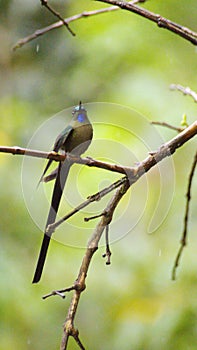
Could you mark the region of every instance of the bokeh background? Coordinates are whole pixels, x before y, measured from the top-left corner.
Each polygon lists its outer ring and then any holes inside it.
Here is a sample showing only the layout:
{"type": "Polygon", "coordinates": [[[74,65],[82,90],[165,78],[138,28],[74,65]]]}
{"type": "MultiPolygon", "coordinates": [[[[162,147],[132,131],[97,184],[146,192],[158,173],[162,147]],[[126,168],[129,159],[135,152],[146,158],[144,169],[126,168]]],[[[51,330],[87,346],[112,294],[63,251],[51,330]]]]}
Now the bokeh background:
{"type": "MultiPolygon", "coordinates": [[[[13,52],[12,48],[19,39],[56,21],[52,15],[36,1],[6,1],[0,0],[0,72],[1,76],[0,93],[0,145],[26,147],[42,125],[46,125],[46,134],[37,145],[46,152],[56,137],[56,130],[47,129],[49,119],[59,112],[66,109],[65,116],[69,119],[70,108],[81,100],[85,103],[95,125],[94,142],[87,155],[110,161],[118,160],[120,164],[134,165],[135,161],[145,158],[152,143],[147,143],[145,148],[141,142],[138,146],[139,136],[144,140],[154,138],[166,141],[175,136],[175,132],[157,127],[150,130],[147,121],[164,121],[179,126],[184,113],[190,124],[196,119],[196,106],[192,99],[169,89],[171,83],[182,84],[196,90],[197,49],[194,45],[144,19],[121,10],[78,20],[70,25],[77,35],[73,38],[64,27],[50,32],[13,52]],[[128,111],[128,123],[122,130],[120,126],[128,111]],[[119,154],[114,143],[121,145],[119,154]],[[128,160],[123,156],[128,153],[128,160]]],[[[167,349],[194,350],[197,346],[197,316],[196,231],[197,221],[195,200],[197,192],[196,180],[193,181],[189,229],[189,242],[184,252],[175,283],[171,279],[171,272],[182,231],[187,181],[197,142],[193,139],[176,152],[171,162],[167,161],[138,182],[117,209],[116,220],[123,215],[122,226],[117,224],[121,239],[113,239],[116,225],[111,228],[112,265],[107,266],[101,256],[105,248],[100,248],[94,257],[89,271],[86,290],[82,296],[75,323],[79,329],[81,338],[88,349],[140,350],[167,349]],[[156,217],[165,212],[156,230],[150,234],[150,223],[159,200],[159,210],[156,217]]],[[[71,285],[76,277],[84,251],[84,246],[96,222],[87,227],[83,220],[86,213],[76,216],[71,223],[76,241],[79,237],[80,247],[73,243],[65,244],[53,240],[42,280],[37,286],[31,283],[42,236],[41,230],[33,218],[25,199],[28,186],[32,207],[40,208],[44,224],[49,204],[44,205],[38,191],[34,196],[36,183],[45,164],[43,160],[28,159],[29,164],[24,172],[24,159],[20,156],[1,154],[0,159],[0,258],[1,262],[0,277],[0,349],[58,349],[62,332],[62,324],[65,318],[71,295],[64,300],[53,298],[44,301],[40,298],[51,290],[71,285]]],[[[150,0],[143,6],[197,32],[197,9],[195,0],[177,2],[167,0],[162,3],[155,0],[150,0]]],[[[68,199],[73,197],[76,192],[80,194],[80,201],[120,177],[97,169],[81,169],[75,166],[78,177],[73,185],[71,177],[67,185],[68,199]]],[[[96,2],[83,0],[79,2],[65,1],[51,1],[53,6],[66,17],[107,6],[96,2]]],[[[50,183],[44,190],[49,201],[52,188],[50,183]]],[[[99,211],[110,197],[91,210],[99,211]]],[[[71,339],[68,349],[78,349],[71,339]]],[[[69,235],[67,223],[61,230],[69,235]]]]}

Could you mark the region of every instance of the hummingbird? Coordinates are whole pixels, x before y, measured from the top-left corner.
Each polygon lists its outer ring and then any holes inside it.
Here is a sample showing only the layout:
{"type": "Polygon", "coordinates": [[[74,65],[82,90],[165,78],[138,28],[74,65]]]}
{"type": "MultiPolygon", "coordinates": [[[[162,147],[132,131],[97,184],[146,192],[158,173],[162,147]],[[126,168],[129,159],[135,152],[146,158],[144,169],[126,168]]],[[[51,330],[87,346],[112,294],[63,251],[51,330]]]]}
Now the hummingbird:
{"type": "MultiPolygon", "coordinates": [[[[86,151],[90,144],[93,136],[93,130],[91,122],[88,118],[86,110],[80,101],[79,105],[75,107],[72,112],[72,118],[70,122],[62,132],[58,135],[54,144],[53,151],[57,153],[60,149],[65,153],[71,153],[74,155],[80,156],[82,154],[86,151]]],[[[41,247],[35,272],[32,283],[36,283],[40,280],[42,273],[51,237],[51,233],[47,232],[47,227],[55,222],[64,187],[67,179],[70,168],[73,164],[72,160],[68,157],[63,161],[59,162],[58,168],[49,175],[45,177],[46,173],[53,161],[54,160],[49,160],[40,179],[38,184],[43,181],[47,182],[55,178],[55,183],[52,196],[51,204],[46,224],[45,229],[44,235],[41,247]]]]}

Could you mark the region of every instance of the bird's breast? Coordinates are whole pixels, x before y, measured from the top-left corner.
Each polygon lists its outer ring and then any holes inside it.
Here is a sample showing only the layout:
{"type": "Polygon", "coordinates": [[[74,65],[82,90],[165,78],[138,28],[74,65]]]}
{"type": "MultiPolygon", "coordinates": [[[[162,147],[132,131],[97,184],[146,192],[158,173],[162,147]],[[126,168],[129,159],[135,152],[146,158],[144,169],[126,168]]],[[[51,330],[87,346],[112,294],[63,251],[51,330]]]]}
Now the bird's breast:
{"type": "Polygon", "coordinates": [[[90,124],[86,124],[84,125],[78,126],[72,130],[65,142],[64,147],[63,147],[66,152],[74,153],[75,154],[80,155],[86,151],[90,144],[93,136],[93,132],[92,125],[90,124]]]}

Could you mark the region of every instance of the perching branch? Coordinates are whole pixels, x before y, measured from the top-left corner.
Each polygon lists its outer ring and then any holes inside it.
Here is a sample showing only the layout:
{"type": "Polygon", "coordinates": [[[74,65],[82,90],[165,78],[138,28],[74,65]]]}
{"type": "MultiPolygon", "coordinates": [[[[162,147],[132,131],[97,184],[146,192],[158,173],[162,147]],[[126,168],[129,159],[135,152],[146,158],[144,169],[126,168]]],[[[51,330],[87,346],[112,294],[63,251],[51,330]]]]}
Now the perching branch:
{"type": "Polygon", "coordinates": [[[188,186],[186,196],[186,206],[184,220],[184,226],[181,240],[180,242],[181,244],[176,257],[173,268],[172,273],[172,279],[175,280],[176,278],[176,271],[179,265],[180,260],[185,246],[186,246],[187,242],[188,230],[188,225],[189,209],[191,198],[191,190],[192,182],[194,175],[195,170],[197,163],[197,154],[196,152],[192,166],[191,171],[189,175],[188,186]]]}
{"type": "Polygon", "coordinates": [[[123,9],[137,14],[154,22],[159,26],[157,27],[163,28],[175,33],[176,34],[191,42],[192,44],[197,45],[197,33],[193,31],[186,27],[182,26],[167,19],[158,14],[156,14],[140,7],[130,3],[124,1],[114,0],[95,0],[97,1],[106,3],[110,5],[114,5],[118,6],[123,9]]]}
{"type": "Polygon", "coordinates": [[[149,171],[150,167],[154,165],[165,157],[173,154],[177,148],[181,147],[182,145],[196,135],[197,131],[197,121],[186,128],[174,138],[160,147],[160,149],[156,152],[149,152],[152,154],[148,158],[141,162],[138,166],[134,167],[124,166],[103,162],[86,157],[87,158],[82,158],[69,153],[69,154],[64,155],[53,152],[44,152],[36,150],[27,149],[16,146],[12,147],[6,146],[0,146],[0,153],[9,153],[15,155],[22,155],[40,158],[51,159],[58,162],[63,161],[68,157],[75,163],[82,164],[92,167],[92,166],[105,169],[111,171],[120,173],[125,174],[128,176],[132,175],[136,176],[137,175],[132,173],[135,171],[139,172],[139,167],[141,170],[141,163],[144,168],[144,171],[149,171]],[[152,158],[153,154],[155,158],[154,164],[151,163],[153,162],[152,158]]]}
{"type": "Polygon", "coordinates": [[[105,169],[109,171],[120,173],[125,175],[132,171],[130,167],[122,166],[114,164],[112,164],[95,160],[89,157],[85,158],[82,158],[73,154],[68,153],[66,154],[59,154],[53,151],[48,153],[48,152],[39,151],[37,150],[27,149],[16,146],[12,147],[6,146],[0,146],[0,153],[9,153],[15,155],[22,155],[34,157],[38,158],[51,159],[57,162],[63,161],[67,158],[71,159],[73,163],[86,165],[90,167],[95,167],[105,169]]]}

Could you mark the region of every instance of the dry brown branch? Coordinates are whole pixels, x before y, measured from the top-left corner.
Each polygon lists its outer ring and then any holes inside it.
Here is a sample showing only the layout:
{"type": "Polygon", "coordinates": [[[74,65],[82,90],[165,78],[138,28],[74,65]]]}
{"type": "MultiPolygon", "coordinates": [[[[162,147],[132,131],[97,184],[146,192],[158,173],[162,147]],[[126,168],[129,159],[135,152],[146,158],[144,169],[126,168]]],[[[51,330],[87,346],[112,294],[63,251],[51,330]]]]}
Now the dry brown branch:
{"type": "Polygon", "coordinates": [[[137,14],[154,22],[157,23],[158,27],[163,28],[175,33],[176,34],[191,42],[192,44],[197,45],[197,33],[193,31],[186,27],[182,26],[167,19],[158,14],[156,14],[140,7],[130,3],[124,1],[114,0],[95,0],[97,1],[106,3],[110,5],[113,5],[118,6],[123,9],[137,14]]]}
{"type": "MultiPolygon", "coordinates": [[[[85,282],[92,257],[98,248],[99,242],[104,230],[107,229],[111,221],[115,210],[119,202],[131,185],[139,179],[143,174],[149,170],[156,164],[167,156],[171,156],[176,150],[195,135],[197,134],[197,121],[196,121],[171,140],[160,147],[158,151],[151,152],[151,154],[135,168],[135,173],[134,171],[130,173],[130,177],[125,177],[119,180],[121,185],[117,190],[107,206],[103,212],[106,215],[103,215],[88,243],[86,251],[80,269],[77,279],[73,286],[65,289],[60,290],[50,293],[46,296],[44,298],[54,295],[59,295],[63,298],[63,293],[72,290],[74,291],[66,319],[63,327],[64,331],[60,349],[65,350],[67,347],[69,337],[73,336],[75,340],[81,349],[85,349],[79,338],[79,333],[74,324],[75,317],[81,294],[86,288],[85,282]]],[[[111,254],[108,243],[108,236],[106,239],[106,254],[103,255],[107,257],[107,263],[110,264],[110,256],[111,254]]],[[[83,203],[89,204],[88,201],[83,203]]]]}
{"type": "Polygon", "coordinates": [[[186,128],[182,127],[177,127],[165,122],[152,121],[151,124],[156,125],[157,125],[169,128],[170,129],[174,130],[178,132],[180,132],[184,130],[186,128]]]}
{"type": "MultiPolygon", "coordinates": [[[[85,349],[79,339],[79,334],[78,330],[74,326],[74,321],[81,294],[86,288],[85,282],[92,257],[98,248],[98,244],[100,240],[104,230],[106,228],[108,233],[108,228],[113,216],[113,214],[119,202],[126,192],[130,186],[128,179],[123,185],[118,189],[110,201],[105,209],[105,214],[97,225],[87,245],[87,248],[84,256],[82,262],[77,278],[73,286],[68,288],[52,292],[48,294],[43,297],[45,299],[51,296],[55,295],[59,295],[63,298],[63,293],[68,292],[74,290],[73,296],[70,305],[68,312],[63,328],[64,332],[63,335],[60,349],[65,350],[67,346],[69,336],[73,336],[75,340],[81,349],[85,349]]],[[[111,253],[108,245],[106,250],[108,255],[108,260],[111,253]]]]}
{"type": "Polygon", "coordinates": [[[84,164],[90,167],[96,167],[105,169],[110,171],[119,173],[126,174],[130,171],[130,167],[126,167],[114,164],[112,164],[95,160],[91,158],[81,158],[81,157],[69,154],[64,155],[53,152],[44,152],[36,150],[27,149],[16,146],[12,147],[6,146],[0,146],[0,153],[9,153],[15,155],[22,155],[34,157],[38,158],[51,159],[57,162],[62,161],[64,161],[68,156],[75,163],[80,164],[84,164]]]}
{"type": "MultiPolygon", "coordinates": [[[[114,11],[119,10],[119,7],[115,6],[112,6],[108,8],[104,8],[97,10],[87,11],[83,11],[82,13],[66,18],[63,24],[62,20],[41,29],[36,30],[35,32],[30,35],[26,37],[21,39],[14,45],[13,50],[15,50],[21,47],[27,43],[53,30],[61,27],[66,23],[67,25],[72,22],[83,18],[86,18],[97,15],[114,11]]],[[[136,0],[137,1],[131,1],[131,3],[136,3],[141,2],[136,0]]]]}
{"type": "MultiPolygon", "coordinates": [[[[56,222],[56,226],[73,215],[78,211],[85,206],[90,204],[93,200],[97,200],[114,189],[118,188],[102,214],[102,216],[93,233],[88,243],[77,278],[73,286],[68,288],[52,292],[43,297],[46,298],[53,295],[60,295],[63,299],[65,292],[73,291],[73,295],[63,329],[64,329],[60,350],[64,350],[67,348],[68,340],[71,335],[74,338],[80,349],[85,349],[79,338],[79,333],[74,325],[74,321],[78,306],[81,294],[85,288],[85,282],[92,257],[98,248],[99,242],[104,230],[107,229],[111,221],[115,210],[119,202],[129,188],[134,183],[160,161],[167,157],[172,155],[177,149],[197,134],[197,121],[196,121],[181,132],[175,137],[161,146],[157,151],[150,152],[149,156],[134,167],[123,167],[101,162],[88,158],[83,159],[70,154],[65,156],[59,155],[53,152],[49,153],[32,150],[23,149],[18,147],[0,147],[0,152],[16,154],[21,154],[34,157],[49,158],[58,161],[64,160],[66,156],[72,157],[72,160],[77,163],[84,164],[88,166],[98,166],[105,169],[115,171],[126,174],[125,176],[100,192],[90,197],[62,219],[60,223],[56,222]]],[[[108,243],[108,237],[106,237],[106,251],[107,263],[110,263],[110,256],[111,254],[108,243]]],[[[54,229],[52,224],[49,228],[54,229]]]]}
{"type": "Polygon", "coordinates": [[[57,154],[53,152],[49,153],[26,149],[18,147],[10,147],[0,146],[0,152],[23,155],[43,158],[52,159],[56,161],[63,161],[67,156],[72,157],[72,161],[79,164],[84,164],[88,166],[93,166],[105,169],[107,170],[124,174],[126,177],[122,178],[100,192],[96,194],[91,196],[84,202],[74,209],[68,214],[54,224],[50,225],[47,229],[53,232],[58,226],[77,212],[88,205],[93,201],[98,200],[111,191],[125,183],[129,178],[130,186],[138,180],[144,173],[148,171],[156,164],[166,157],[170,156],[180,147],[186,142],[197,134],[197,121],[196,121],[185,129],[170,141],[161,146],[159,150],[157,151],[150,152],[150,155],[144,160],[134,167],[128,167],[101,162],[90,158],[81,158],[70,154],[65,156],[57,154]]]}
{"type": "MultiPolygon", "coordinates": [[[[60,225],[69,218],[82,209],[87,206],[92,202],[101,199],[105,195],[112,191],[116,188],[122,185],[128,178],[130,183],[130,186],[138,180],[144,173],[148,171],[156,164],[166,157],[170,156],[174,153],[176,149],[180,147],[192,137],[197,134],[197,120],[191,125],[185,129],[178,135],[168,142],[161,146],[158,151],[151,152],[151,155],[134,167],[125,167],[117,166],[124,171],[127,176],[115,182],[108,187],[97,193],[91,196],[84,202],[67,214],[57,222],[48,226],[48,231],[50,234],[60,225]]],[[[106,170],[106,162],[101,164],[99,164],[102,169],[102,164],[103,164],[106,170]]],[[[97,166],[95,161],[92,160],[94,166],[97,166]]],[[[85,164],[89,166],[89,164],[85,164]]]]}
{"type": "MultiPolygon", "coordinates": [[[[189,208],[191,197],[191,191],[192,181],[194,174],[197,162],[197,154],[196,152],[194,159],[189,176],[188,182],[188,186],[186,196],[186,206],[184,220],[184,226],[182,236],[180,243],[180,247],[176,256],[172,271],[172,280],[176,280],[176,272],[179,265],[182,254],[185,247],[187,243],[188,231],[188,226],[189,208]]],[[[164,126],[175,130],[179,132],[183,130],[185,128],[178,128],[164,122],[152,122],[152,124],[154,124],[164,126]]],[[[173,85],[177,90],[181,91],[185,94],[191,95],[193,98],[193,94],[195,94],[196,93],[192,91],[192,95],[190,92],[191,92],[190,88],[185,88],[179,85],[173,85]]]]}
{"type": "MultiPolygon", "coordinates": [[[[83,18],[87,18],[93,16],[118,10],[125,5],[127,10],[134,12],[157,23],[159,27],[165,28],[183,37],[191,42],[195,45],[197,45],[197,33],[189,29],[178,24],[174,23],[167,19],[161,16],[136,6],[136,4],[142,2],[146,1],[139,0],[127,2],[127,3],[119,1],[108,1],[104,1],[109,4],[115,4],[107,8],[103,8],[98,10],[89,11],[85,11],[81,13],[64,19],[61,16],[61,20],[46,27],[37,30],[30,35],[17,41],[13,48],[13,50],[20,48],[24,45],[33,40],[53,30],[61,27],[72,22],[83,18]],[[132,6],[129,9],[128,6],[132,6]]],[[[102,1],[98,0],[96,1],[102,1]]]]}
{"type": "Polygon", "coordinates": [[[47,0],[39,0],[41,1],[41,5],[45,7],[55,16],[62,21],[62,24],[65,25],[65,26],[72,35],[75,36],[75,34],[71,29],[68,24],[60,14],[49,5],[47,0]]]}
{"type": "Polygon", "coordinates": [[[185,246],[186,246],[187,242],[188,230],[188,225],[189,209],[191,198],[191,190],[192,182],[194,175],[195,170],[197,163],[197,154],[196,152],[194,159],[189,176],[188,182],[188,186],[186,196],[186,206],[184,220],[184,226],[182,236],[180,243],[181,244],[176,257],[173,268],[172,273],[172,279],[175,280],[176,278],[176,271],[179,265],[180,260],[185,246]]]}
{"type": "Polygon", "coordinates": [[[110,249],[109,240],[109,225],[106,226],[105,234],[105,238],[106,250],[104,254],[101,256],[104,258],[106,257],[107,258],[106,265],[110,265],[111,263],[111,256],[112,254],[110,249]]]}
{"type": "MultiPolygon", "coordinates": [[[[91,203],[95,201],[98,201],[106,195],[111,192],[115,189],[119,187],[125,182],[127,178],[125,177],[113,183],[109,186],[98,192],[88,197],[88,199],[80,204],[67,214],[59,220],[57,221],[53,224],[49,225],[46,231],[49,235],[53,233],[57,227],[67,220],[75,214],[81,210],[86,207],[91,203]]],[[[101,216],[105,215],[105,211],[102,212],[102,213],[97,216],[94,217],[94,219],[101,216]]],[[[86,217],[84,220],[87,221],[88,221],[86,217]]]]}
{"type": "Polygon", "coordinates": [[[64,350],[67,348],[68,340],[69,336],[73,336],[77,343],[81,349],[85,349],[79,340],[79,334],[78,330],[74,326],[74,321],[81,294],[86,288],[85,282],[92,257],[98,248],[98,244],[105,228],[108,227],[112,219],[115,210],[119,202],[129,188],[130,186],[128,178],[121,187],[117,190],[105,209],[105,214],[97,225],[88,243],[86,251],[84,256],[82,262],[77,279],[74,285],[74,291],[73,295],[65,322],[63,326],[63,335],[60,350],[64,350]]]}

